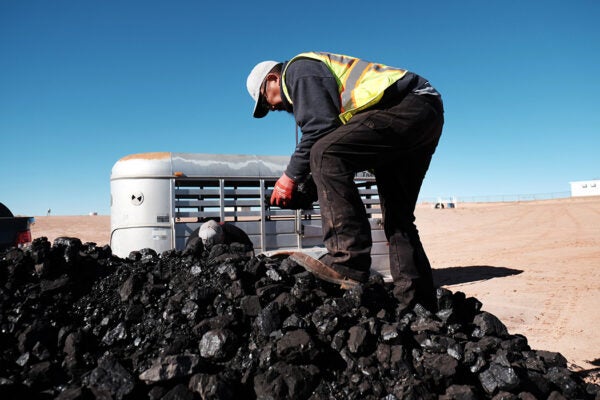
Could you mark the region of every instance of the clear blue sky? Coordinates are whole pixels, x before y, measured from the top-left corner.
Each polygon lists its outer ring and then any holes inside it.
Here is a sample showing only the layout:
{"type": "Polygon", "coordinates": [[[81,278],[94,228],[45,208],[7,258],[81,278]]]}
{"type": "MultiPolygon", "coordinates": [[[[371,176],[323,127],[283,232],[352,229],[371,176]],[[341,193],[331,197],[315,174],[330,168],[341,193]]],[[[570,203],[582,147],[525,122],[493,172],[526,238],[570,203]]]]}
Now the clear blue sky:
{"type": "Polygon", "coordinates": [[[110,214],[110,168],[124,155],[153,151],[290,155],[294,147],[294,121],[282,112],[257,121],[251,117],[252,103],[245,86],[247,74],[257,62],[267,59],[284,61],[301,52],[312,50],[337,52],[412,70],[428,78],[444,97],[447,125],[422,189],[422,198],[567,192],[571,181],[600,178],[600,4],[597,0],[411,1],[251,1],[207,2],[199,0],[0,0],[0,200],[16,214],[44,215],[49,207],[54,215],[110,214]]]}

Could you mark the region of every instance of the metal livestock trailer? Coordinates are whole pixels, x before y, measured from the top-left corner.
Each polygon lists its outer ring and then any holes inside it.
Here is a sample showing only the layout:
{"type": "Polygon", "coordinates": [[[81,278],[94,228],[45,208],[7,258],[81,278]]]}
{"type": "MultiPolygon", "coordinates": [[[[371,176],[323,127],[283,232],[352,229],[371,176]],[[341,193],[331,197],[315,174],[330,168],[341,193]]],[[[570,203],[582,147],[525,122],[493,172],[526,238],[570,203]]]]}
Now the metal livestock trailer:
{"type": "MultiPolygon", "coordinates": [[[[234,224],[246,232],[253,243],[255,252],[268,254],[280,250],[300,250],[317,257],[325,252],[322,241],[318,202],[309,210],[288,210],[269,205],[265,198],[287,166],[290,157],[277,156],[235,155],[161,152],[133,154],[122,158],[113,165],[111,176],[111,226],[110,245],[114,254],[124,258],[132,251],[150,247],[159,253],[172,249],[184,250],[189,235],[207,220],[226,221],[234,224]]],[[[367,172],[356,174],[355,180],[371,223],[373,240],[372,259],[373,269],[389,280],[389,261],[387,241],[383,231],[378,194],[373,175],[367,172]]]]}

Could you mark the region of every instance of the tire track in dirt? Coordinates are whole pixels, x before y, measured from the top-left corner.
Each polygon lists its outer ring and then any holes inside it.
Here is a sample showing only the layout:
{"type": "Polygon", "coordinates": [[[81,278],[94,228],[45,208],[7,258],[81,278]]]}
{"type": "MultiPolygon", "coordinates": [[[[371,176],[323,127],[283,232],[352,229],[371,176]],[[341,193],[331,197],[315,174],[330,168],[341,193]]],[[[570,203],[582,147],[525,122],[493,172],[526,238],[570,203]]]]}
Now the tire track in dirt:
{"type": "Polygon", "coordinates": [[[538,235],[520,246],[522,251],[546,251],[550,249],[558,256],[552,259],[552,254],[546,256],[547,262],[554,264],[545,268],[540,264],[531,271],[530,284],[545,287],[543,297],[539,303],[539,311],[534,315],[535,323],[527,323],[524,319],[522,329],[533,341],[551,339],[566,346],[573,337],[583,334],[591,335],[579,321],[579,317],[590,318],[586,315],[580,316],[578,313],[585,308],[592,298],[595,290],[600,296],[598,285],[600,281],[600,273],[584,261],[589,259],[587,249],[597,245],[597,241],[594,237],[594,230],[590,228],[590,221],[597,220],[600,211],[591,206],[574,205],[570,203],[565,203],[552,213],[553,218],[542,218],[546,211],[543,206],[531,211],[526,219],[521,220],[525,224],[536,219],[543,221],[542,229],[537,229],[538,235]],[[582,285],[580,277],[573,274],[588,274],[586,282],[582,285]],[[571,266],[581,256],[581,265],[571,266]],[[562,231],[569,231],[569,236],[565,237],[562,231]]]}
{"type": "MultiPolygon", "coordinates": [[[[580,298],[578,291],[570,282],[569,274],[565,271],[559,269],[554,271],[554,275],[550,276],[541,271],[539,278],[544,286],[548,289],[543,300],[542,311],[536,316],[537,324],[529,328],[533,334],[546,335],[550,334],[553,339],[560,339],[566,334],[569,317],[575,310],[580,298]]],[[[560,229],[568,224],[575,229],[575,235],[580,234],[581,224],[569,211],[568,205],[562,204],[558,212],[554,214],[554,218],[546,218],[546,211],[543,205],[532,208],[530,215],[531,221],[544,221],[542,232],[538,231],[537,237],[532,237],[528,243],[524,243],[523,250],[530,249],[546,248],[559,245],[556,234],[560,229]]]]}
{"type": "Polygon", "coordinates": [[[436,262],[443,261],[452,255],[459,265],[487,265],[522,270],[521,274],[483,281],[470,281],[452,286],[450,290],[460,290],[481,300],[485,309],[496,315],[504,322],[511,332],[525,334],[533,348],[561,352],[570,361],[588,369],[593,367],[592,361],[600,358],[600,340],[594,327],[598,325],[589,321],[590,315],[600,309],[600,285],[600,271],[597,267],[600,256],[600,202],[596,199],[568,199],[558,202],[526,203],[494,206],[484,209],[469,210],[464,214],[470,218],[468,226],[458,218],[451,220],[458,225],[472,230],[470,234],[451,238],[452,242],[460,251],[453,250],[451,242],[442,247],[447,253],[436,254],[436,262]],[[598,349],[598,355],[590,349],[598,349]],[[482,233],[476,238],[474,232],[482,233]],[[586,277],[582,284],[582,276],[586,277]]]}

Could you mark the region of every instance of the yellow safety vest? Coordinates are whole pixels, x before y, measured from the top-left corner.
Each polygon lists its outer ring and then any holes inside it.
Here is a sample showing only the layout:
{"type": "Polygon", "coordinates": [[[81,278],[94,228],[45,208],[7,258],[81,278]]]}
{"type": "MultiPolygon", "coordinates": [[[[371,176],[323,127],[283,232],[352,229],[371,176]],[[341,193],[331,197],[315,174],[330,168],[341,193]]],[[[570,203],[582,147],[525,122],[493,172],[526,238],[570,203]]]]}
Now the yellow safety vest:
{"type": "Polygon", "coordinates": [[[282,74],[282,85],[284,94],[289,103],[293,104],[285,83],[285,74],[290,64],[301,58],[309,58],[324,62],[336,78],[341,101],[341,107],[339,117],[343,124],[347,123],[355,114],[375,104],[380,101],[385,90],[394,83],[406,75],[407,71],[402,69],[390,67],[382,64],[373,63],[349,56],[323,52],[306,52],[296,56],[288,62],[282,74]]]}

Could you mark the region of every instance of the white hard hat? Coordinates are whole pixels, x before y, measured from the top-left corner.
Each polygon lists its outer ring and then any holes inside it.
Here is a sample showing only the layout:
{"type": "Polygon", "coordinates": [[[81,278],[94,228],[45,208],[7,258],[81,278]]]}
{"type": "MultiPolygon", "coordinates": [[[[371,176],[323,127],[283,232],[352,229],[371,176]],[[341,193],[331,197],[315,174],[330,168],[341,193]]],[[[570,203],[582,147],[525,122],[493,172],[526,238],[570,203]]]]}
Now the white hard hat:
{"type": "Polygon", "coordinates": [[[280,64],[275,61],[264,61],[257,64],[252,70],[248,76],[247,81],[247,88],[250,95],[255,102],[255,105],[253,115],[256,118],[262,118],[270,111],[262,105],[261,96],[261,87],[265,78],[275,65],[280,64]]]}
{"type": "Polygon", "coordinates": [[[198,235],[202,240],[205,246],[211,246],[215,244],[224,243],[225,239],[223,230],[220,225],[220,224],[213,220],[209,220],[201,225],[198,235]]]}

